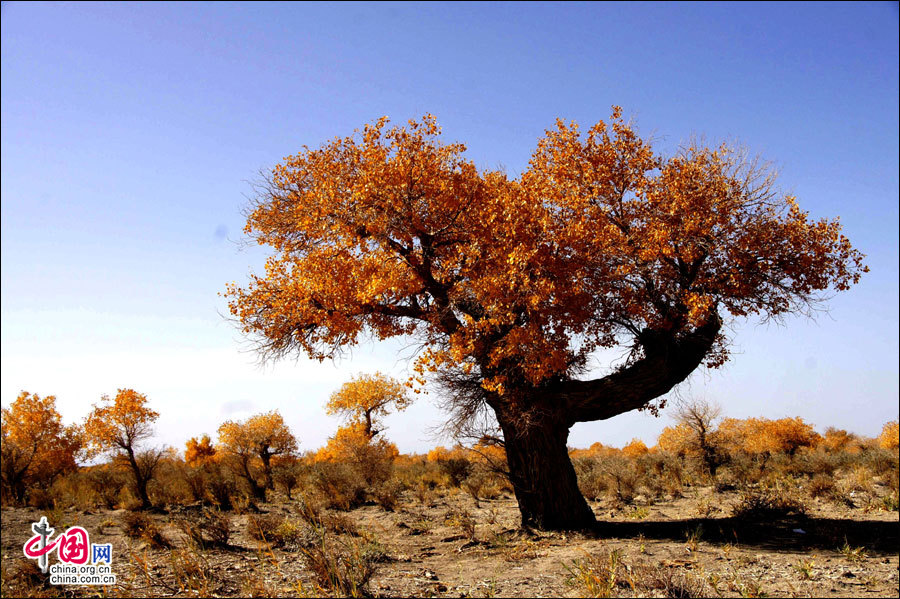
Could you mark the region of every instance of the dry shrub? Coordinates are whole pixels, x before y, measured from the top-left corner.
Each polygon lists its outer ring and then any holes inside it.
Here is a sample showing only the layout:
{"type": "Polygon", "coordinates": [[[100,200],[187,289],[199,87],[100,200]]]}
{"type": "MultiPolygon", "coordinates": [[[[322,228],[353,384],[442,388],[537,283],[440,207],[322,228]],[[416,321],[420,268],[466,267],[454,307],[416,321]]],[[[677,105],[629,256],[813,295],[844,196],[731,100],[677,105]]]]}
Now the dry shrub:
{"type": "Polygon", "coordinates": [[[732,516],[737,519],[753,521],[774,520],[792,516],[800,516],[806,514],[806,509],[802,501],[789,493],[776,489],[759,489],[743,492],[739,501],[732,509],[732,516]]]}
{"type": "Polygon", "coordinates": [[[42,488],[33,488],[29,490],[27,504],[31,507],[37,508],[41,510],[45,510],[52,509],[55,505],[54,498],[50,491],[42,488]]]}
{"type": "Polygon", "coordinates": [[[729,480],[733,481],[737,487],[747,489],[759,484],[763,477],[765,472],[765,460],[759,456],[755,456],[742,452],[734,452],[728,464],[720,470],[720,474],[724,476],[729,480]]]}
{"type": "Polygon", "coordinates": [[[171,551],[169,555],[169,566],[178,588],[184,591],[192,591],[197,597],[212,597],[218,582],[215,570],[204,556],[194,548],[171,551]]]}
{"type": "Polygon", "coordinates": [[[807,488],[810,496],[814,498],[821,497],[832,497],[835,490],[835,482],[833,476],[822,474],[817,474],[810,481],[807,488]]]}
{"type": "Polygon", "coordinates": [[[392,479],[375,486],[370,493],[375,501],[385,510],[391,512],[395,511],[400,501],[405,486],[398,480],[392,479]]]}
{"type": "Polygon", "coordinates": [[[306,566],[315,576],[319,589],[337,596],[350,597],[367,597],[371,596],[368,586],[371,579],[377,571],[378,563],[387,560],[384,551],[378,546],[370,542],[353,541],[346,543],[329,538],[323,531],[315,542],[303,549],[303,555],[306,566]]]}
{"type": "Polygon", "coordinates": [[[50,584],[49,576],[41,571],[35,560],[20,557],[14,560],[3,559],[2,571],[0,569],[0,597],[26,597],[30,598],[51,597],[67,597],[65,587],[50,584]],[[7,565],[8,561],[12,561],[12,565],[7,565]]]}
{"type": "Polygon", "coordinates": [[[641,484],[648,492],[650,496],[658,498],[668,495],[674,498],[681,496],[685,482],[684,468],[680,459],[676,456],[667,452],[653,452],[641,456],[638,461],[638,467],[642,473],[641,484]]]}
{"type": "Polygon", "coordinates": [[[630,573],[630,584],[638,596],[659,596],[669,598],[697,598],[714,596],[713,589],[703,580],[692,573],[670,567],[652,566],[642,562],[633,567],[630,573]]]}
{"type": "Polygon", "coordinates": [[[444,520],[447,525],[453,527],[458,527],[465,538],[470,541],[476,541],[476,520],[467,510],[452,508],[445,514],[444,520]]]}
{"type": "Polygon", "coordinates": [[[847,480],[850,490],[870,494],[873,492],[873,473],[867,466],[855,466],[850,474],[847,480]]]}
{"type": "Polygon", "coordinates": [[[629,589],[634,596],[645,597],[690,598],[709,597],[715,594],[712,588],[704,581],[692,573],[648,563],[643,561],[633,564],[626,563],[620,550],[612,550],[604,549],[596,555],[588,555],[582,559],[576,560],[567,568],[570,575],[569,584],[579,588],[582,596],[599,597],[614,597],[618,588],[629,589]]]}
{"type": "Polygon", "coordinates": [[[283,489],[288,499],[292,499],[292,492],[299,484],[303,478],[305,471],[303,464],[295,460],[283,461],[274,466],[272,475],[274,483],[283,489]]]}
{"type": "Polygon", "coordinates": [[[420,480],[413,488],[413,493],[417,500],[423,505],[432,505],[435,499],[436,495],[434,488],[425,481],[420,480]]]}
{"type": "Polygon", "coordinates": [[[155,479],[148,484],[148,493],[153,505],[162,506],[187,505],[195,501],[193,490],[185,481],[183,477],[170,464],[165,464],[155,479]]]}
{"type": "Polygon", "coordinates": [[[574,560],[572,564],[566,566],[570,576],[567,582],[572,586],[578,587],[582,596],[597,597],[611,597],[617,585],[626,585],[624,579],[620,579],[620,575],[624,568],[622,561],[622,553],[618,550],[609,550],[605,549],[595,556],[587,554],[585,558],[574,560]]]}
{"type": "Polygon", "coordinates": [[[346,511],[362,505],[366,498],[367,481],[356,468],[344,463],[332,462],[320,462],[315,465],[312,479],[315,486],[325,499],[327,507],[346,511]]]}
{"type": "Polygon", "coordinates": [[[234,509],[234,499],[238,493],[237,484],[233,478],[226,472],[224,468],[218,467],[204,470],[203,478],[205,486],[204,498],[218,507],[221,511],[228,511],[234,509]]]}
{"type": "Polygon", "coordinates": [[[423,486],[430,491],[434,491],[440,487],[446,486],[447,480],[445,476],[438,468],[423,471],[421,475],[413,481],[412,486],[423,486]]]}
{"type": "Polygon", "coordinates": [[[413,456],[401,455],[395,462],[392,477],[409,489],[415,488],[421,481],[426,480],[430,481],[436,486],[443,482],[444,476],[436,462],[429,461],[423,456],[413,456]]]}
{"type": "Polygon", "coordinates": [[[244,514],[259,514],[262,513],[252,496],[245,494],[239,494],[231,498],[232,504],[232,509],[235,514],[243,515],[244,514]]]}
{"type": "Polygon", "coordinates": [[[294,505],[294,513],[306,522],[312,524],[318,523],[321,519],[323,512],[323,508],[322,503],[319,497],[308,493],[304,493],[299,497],[294,505]]]}
{"type": "Polygon", "coordinates": [[[636,470],[627,458],[619,456],[606,456],[601,459],[601,468],[608,479],[607,494],[613,500],[626,505],[632,503],[637,492],[639,476],[636,470]]]}
{"type": "Polygon", "coordinates": [[[472,470],[473,466],[472,462],[468,459],[461,457],[451,457],[437,460],[438,467],[442,473],[446,476],[450,486],[459,488],[463,482],[469,475],[472,470]]]}
{"type": "Polygon", "coordinates": [[[206,494],[207,483],[206,478],[205,468],[201,466],[194,466],[182,464],[179,470],[179,474],[184,484],[189,491],[191,496],[194,501],[203,501],[207,499],[206,494]]]}
{"type": "Polygon", "coordinates": [[[832,477],[841,465],[841,455],[827,452],[822,450],[803,452],[796,456],[788,469],[789,472],[794,475],[805,475],[814,477],[822,475],[832,477]]]}
{"type": "Polygon", "coordinates": [[[248,521],[248,534],[252,539],[275,543],[277,546],[277,541],[274,539],[276,531],[279,527],[284,519],[283,517],[267,514],[262,514],[258,515],[250,515],[248,521]]]}
{"type": "Polygon", "coordinates": [[[337,534],[343,534],[353,536],[362,536],[354,521],[345,514],[338,513],[336,514],[327,514],[323,520],[323,524],[326,529],[337,534]]]}
{"type": "Polygon", "coordinates": [[[193,542],[202,549],[208,546],[227,547],[232,531],[231,517],[218,511],[205,508],[196,520],[184,518],[179,519],[174,522],[182,532],[193,542]]]}
{"type": "Polygon", "coordinates": [[[498,498],[502,493],[508,482],[503,476],[490,470],[485,467],[475,467],[470,474],[463,482],[461,487],[475,500],[476,506],[480,505],[480,500],[490,500],[498,498]]]}
{"type": "Polygon", "coordinates": [[[896,495],[900,492],[900,472],[898,469],[894,469],[887,475],[886,479],[886,484],[889,491],[896,495]]]}
{"type": "MultiPolygon", "coordinates": [[[[604,495],[619,504],[629,504],[633,502],[640,485],[648,487],[652,494],[655,488],[662,486],[663,481],[653,481],[654,474],[643,468],[638,460],[615,454],[600,455],[593,457],[580,457],[573,460],[581,492],[588,500],[597,500],[604,495]]],[[[648,457],[643,453],[641,459],[648,457]]]]}
{"type": "Polygon", "coordinates": [[[162,534],[155,522],[150,516],[141,512],[127,512],[120,518],[120,526],[124,534],[129,538],[142,540],[148,543],[151,547],[157,549],[168,548],[172,545],[162,534]]]}
{"type": "Polygon", "coordinates": [[[50,490],[54,504],[69,507],[75,507],[81,510],[89,510],[96,507],[100,504],[100,500],[89,480],[86,471],[82,470],[70,473],[55,480],[50,490]]]}
{"type": "Polygon", "coordinates": [[[879,448],[867,451],[862,454],[863,464],[876,476],[889,476],[896,473],[900,467],[900,459],[896,450],[891,450],[879,448]]]}
{"type": "Polygon", "coordinates": [[[271,515],[250,516],[248,533],[252,538],[266,543],[273,547],[283,548],[289,550],[296,550],[314,545],[316,537],[316,528],[296,519],[271,515]]]}
{"type": "Polygon", "coordinates": [[[347,515],[343,513],[333,513],[326,511],[318,501],[308,496],[304,496],[298,501],[296,513],[303,522],[315,529],[358,537],[360,533],[354,521],[347,515]]]}
{"type": "Polygon", "coordinates": [[[577,478],[580,491],[588,500],[595,501],[605,494],[607,487],[607,481],[594,458],[574,458],[573,465],[576,471],[577,478]]]}
{"type": "Polygon", "coordinates": [[[120,500],[120,492],[125,488],[127,481],[122,472],[116,469],[111,465],[108,464],[91,468],[87,473],[88,484],[93,488],[103,506],[109,509],[113,509],[120,500]]]}

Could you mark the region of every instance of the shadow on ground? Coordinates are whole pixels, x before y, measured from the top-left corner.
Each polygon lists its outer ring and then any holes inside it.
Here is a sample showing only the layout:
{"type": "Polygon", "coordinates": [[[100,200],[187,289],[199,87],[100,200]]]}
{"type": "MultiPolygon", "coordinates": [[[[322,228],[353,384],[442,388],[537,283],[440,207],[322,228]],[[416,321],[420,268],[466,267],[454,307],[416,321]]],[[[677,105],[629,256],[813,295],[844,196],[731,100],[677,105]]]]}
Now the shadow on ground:
{"type": "Polygon", "coordinates": [[[598,537],[625,539],[642,535],[647,539],[684,541],[687,535],[702,527],[700,540],[707,542],[732,543],[755,546],[773,551],[794,552],[808,552],[814,549],[836,551],[846,545],[863,548],[870,553],[897,555],[899,537],[900,522],[867,521],[806,517],[797,517],[771,521],[750,521],[734,518],[702,518],[667,521],[650,521],[620,522],[598,521],[595,532],[598,537]]]}

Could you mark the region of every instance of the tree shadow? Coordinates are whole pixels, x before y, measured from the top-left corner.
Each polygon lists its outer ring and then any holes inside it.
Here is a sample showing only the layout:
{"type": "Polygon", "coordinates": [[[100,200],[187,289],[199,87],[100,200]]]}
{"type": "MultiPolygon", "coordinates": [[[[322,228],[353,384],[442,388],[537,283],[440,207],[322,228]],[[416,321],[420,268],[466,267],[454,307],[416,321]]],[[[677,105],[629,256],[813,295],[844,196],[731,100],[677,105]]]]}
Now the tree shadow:
{"type": "Polygon", "coordinates": [[[754,521],[738,518],[700,518],[665,521],[614,522],[599,520],[593,532],[598,538],[632,538],[642,535],[647,539],[685,541],[688,535],[697,531],[702,526],[701,541],[749,545],[776,552],[809,552],[813,550],[839,550],[846,544],[852,547],[862,547],[869,553],[896,555],[900,541],[900,522],[894,522],[822,518],[799,516],[769,521],[754,521]]]}

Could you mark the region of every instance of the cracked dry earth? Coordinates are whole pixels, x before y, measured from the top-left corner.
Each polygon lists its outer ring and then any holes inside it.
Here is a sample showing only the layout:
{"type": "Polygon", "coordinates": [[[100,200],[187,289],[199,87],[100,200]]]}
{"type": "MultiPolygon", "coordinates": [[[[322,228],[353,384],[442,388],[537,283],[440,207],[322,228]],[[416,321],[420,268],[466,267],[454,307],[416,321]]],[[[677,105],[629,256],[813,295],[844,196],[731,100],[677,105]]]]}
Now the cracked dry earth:
{"type": "MultiPolygon", "coordinates": [[[[595,534],[528,533],[518,530],[518,512],[514,498],[508,496],[478,503],[464,493],[452,493],[423,502],[408,494],[392,513],[372,504],[345,513],[355,524],[365,541],[383,553],[368,587],[374,596],[518,597],[635,596],[675,596],[673,592],[688,590],[693,596],[848,597],[898,597],[898,513],[849,507],[812,499],[804,517],[772,522],[741,523],[728,516],[738,497],[736,493],[713,493],[712,489],[694,488],[678,499],[616,509],[600,501],[592,505],[600,523],[595,534]],[[467,513],[474,519],[474,539],[461,522],[467,513]]],[[[233,515],[230,546],[190,553],[176,519],[191,513],[190,508],[151,514],[171,548],[151,548],[146,541],[127,539],[120,524],[124,511],[57,511],[49,513],[30,508],[4,508],[2,512],[2,561],[5,581],[25,560],[21,547],[30,535],[30,524],[46,514],[54,527],[80,525],[89,530],[92,542],[112,543],[118,584],[107,593],[120,596],[197,596],[202,591],[214,596],[306,596],[326,593],[307,569],[301,547],[272,548],[248,535],[251,515],[233,515]],[[203,566],[193,579],[175,574],[185,570],[185,554],[203,566]]],[[[285,500],[260,506],[269,515],[295,517],[295,504],[285,500]]],[[[65,587],[65,595],[98,596],[97,588],[65,587]]],[[[60,591],[44,584],[36,594],[46,596],[60,591]]]]}

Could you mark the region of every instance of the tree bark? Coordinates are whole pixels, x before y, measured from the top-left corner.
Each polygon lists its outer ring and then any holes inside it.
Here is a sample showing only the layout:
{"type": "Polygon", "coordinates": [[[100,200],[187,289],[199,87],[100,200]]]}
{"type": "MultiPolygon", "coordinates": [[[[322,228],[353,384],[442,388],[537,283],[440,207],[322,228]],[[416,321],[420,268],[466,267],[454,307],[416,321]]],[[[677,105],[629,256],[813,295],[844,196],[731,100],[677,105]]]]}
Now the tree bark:
{"type": "Polygon", "coordinates": [[[253,497],[264,502],[266,498],[265,486],[259,485],[251,470],[249,465],[250,457],[248,456],[241,456],[240,459],[243,472],[253,497]]]}
{"type": "Polygon", "coordinates": [[[126,450],[128,459],[134,475],[138,497],[141,502],[141,509],[149,509],[152,505],[149,499],[147,488],[148,481],[145,479],[137,462],[132,448],[129,446],[126,450]]]}
{"type": "Polygon", "coordinates": [[[260,457],[262,461],[263,465],[265,485],[266,488],[274,490],[274,483],[271,471],[271,455],[265,447],[260,453],[260,457]]]}
{"type": "Polygon", "coordinates": [[[595,516],[578,488],[576,473],[568,455],[567,444],[569,430],[575,423],[605,419],[646,405],[654,399],[666,393],[689,376],[710,350],[721,326],[720,318],[713,313],[705,325],[680,336],[663,332],[645,331],[639,339],[646,355],[629,366],[603,378],[589,381],[566,380],[541,388],[519,389],[505,398],[495,397],[486,401],[494,410],[504,435],[509,472],[521,513],[523,526],[555,530],[581,530],[591,528],[595,523],[595,516]]]}
{"type": "Polygon", "coordinates": [[[578,487],[576,474],[568,455],[567,444],[569,429],[560,418],[543,418],[539,420],[523,420],[517,417],[507,418],[500,416],[499,420],[503,431],[510,480],[513,486],[519,507],[523,526],[547,530],[581,530],[591,528],[595,523],[594,515],[578,487]]]}
{"type": "Polygon", "coordinates": [[[566,409],[570,426],[576,423],[607,419],[622,413],[646,406],[652,400],[665,394],[688,377],[702,362],[714,344],[722,323],[718,315],[713,312],[705,324],[688,333],[678,336],[669,333],[646,330],[638,339],[644,350],[644,357],[629,366],[602,378],[588,381],[570,380],[558,383],[549,391],[566,409]]]}

